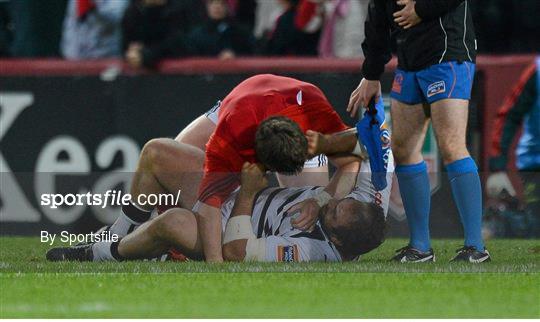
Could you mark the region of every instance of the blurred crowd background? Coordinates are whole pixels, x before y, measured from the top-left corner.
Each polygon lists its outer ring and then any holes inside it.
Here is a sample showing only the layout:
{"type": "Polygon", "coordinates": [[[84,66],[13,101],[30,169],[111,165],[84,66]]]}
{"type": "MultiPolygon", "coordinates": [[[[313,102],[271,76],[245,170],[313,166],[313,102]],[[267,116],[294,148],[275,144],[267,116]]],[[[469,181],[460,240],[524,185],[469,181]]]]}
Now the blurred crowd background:
{"type": "MultiPolygon", "coordinates": [[[[327,58],[363,58],[361,43],[364,39],[364,25],[370,0],[0,0],[0,59],[20,59],[48,58],[73,60],[122,59],[134,69],[154,68],[164,58],[213,57],[225,60],[249,56],[307,56],[327,58]]],[[[487,58],[480,77],[475,81],[476,95],[470,125],[473,143],[482,168],[489,176],[485,185],[490,199],[485,204],[485,233],[489,236],[516,237],[534,237],[540,235],[540,165],[538,161],[540,82],[534,55],[540,53],[540,0],[470,0],[479,53],[502,55],[487,58]],[[530,167],[519,167],[519,146],[514,149],[517,137],[530,145],[538,160],[530,167]],[[532,54],[525,63],[518,57],[504,58],[509,54],[532,54]],[[505,171],[516,166],[521,176],[508,177],[505,171]],[[525,124],[526,131],[520,132],[521,124],[525,124]],[[516,164],[512,155],[518,155],[516,164]]],[[[31,96],[34,107],[2,142],[4,151],[14,159],[20,170],[34,168],[32,155],[41,153],[46,140],[53,141],[56,135],[70,133],[82,139],[88,152],[96,150],[95,144],[106,141],[117,130],[142,144],[151,137],[167,135],[177,130],[179,121],[191,121],[200,111],[196,109],[178,109],[177,106],[211,106],[216,98],[207,95],[208,79],[189,77],[189,83],[182,83],[184,75],[174,75],[174,82],[158,73],[139,73],[148,77],[124,78],[121,87],[95,80],[94,76],[68,76],[63,78],[52,78],[46,73],[30,83],[24,73],[1,75],[2,90],[31,96]],[[38,141],[28,132],[28,124],[35,124],[41,134],[38,141]],[[189,84],[189,91],[177,92],[178,84],[189,84]],[[130,121],[117,123],[118,115],[127,115],[130,121]],[[94,120],[86,123],[82,132],[79,121],[86,118],[94,120]],[[34,142],[20,149],[21,142],[34,142]],[[160,115],[176,115],[167,120],[160,115]],[[60,116],[51,119],[51,111],[60,116]],[[91,95],[93,100],[80,100],[91,95]],[[103,115],[103,119],[95,119],[95,115],[103,115]]],[[[306,77],[325,87],[338,106],[347,104],[350,93],[358,81],[357,74],[340,74],[340,78],[313,73],[306,77]]],[[[448,219],[444,194],[437,194],[434,211],[433,230],[448,238],[448,225],[461,225],[448,219]]],[[[215,92],[232,87],[246,75],[239,71],[232,75],[211,78],[215,92]]],[[[14,217],[13,231],[27,233],[31,224],[17,225],[21,218],[14,217]]],[[[394,226],[397,234],[406,235],[402,224],[394,226]]],[[[100,72],[100,78],[115,79],[108,74],[100,72]]],[[[391,78],[389,73],[384,84],[389,89],[391,78]]],[[[41,222],[31,227],[42,229],[41,222]]],[[[76,227],[87,229],[88,223],[76,227]]]]}
{"type": "MultiPolygon", "coordinates": [[[[133,67],[152,67],[163,58],[202,56],[226,59],[242,56],[311,56],[349,58],[362,57],[361,43],[364,37],[364,26],[369,0],[45,0],[0,0],[0,57],[61,57],[72,60],[94,59],[122,57],[133,67]]],[[[470,2],[478,39],[478,49],[480,53],[523,53],[540,51],[540,0],[475,0],[470,2]]]]}

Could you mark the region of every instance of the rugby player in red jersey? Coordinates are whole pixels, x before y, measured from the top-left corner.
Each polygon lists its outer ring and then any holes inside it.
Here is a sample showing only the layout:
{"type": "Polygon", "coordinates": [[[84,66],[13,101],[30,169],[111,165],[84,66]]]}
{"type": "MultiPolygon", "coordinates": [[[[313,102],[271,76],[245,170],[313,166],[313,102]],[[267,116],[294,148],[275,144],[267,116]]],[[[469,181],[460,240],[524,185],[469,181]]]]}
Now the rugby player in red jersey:
{"type": "Polygon", "coordinates": [[[218,261],[222,260],[221,249],[221,235],[220,206],[239,185],[239,172],[245,162],[259,162],[265,165],[267,169],[286,174],[296,174],[301,172],[308,155],[307,140],[303,134],[310,130],[326,134],[343,131],[348,128],[341,120],[320,89],[313,85],[290,78],[271,75],[259,75],[248,79],[237,86],[223,101],[219,109],[217,126],[206,147],[205,170],[200,189],[198,201],[194,208],[199,214],[198,226],[201,233],[205,258],[211,261],[218,261]]]}

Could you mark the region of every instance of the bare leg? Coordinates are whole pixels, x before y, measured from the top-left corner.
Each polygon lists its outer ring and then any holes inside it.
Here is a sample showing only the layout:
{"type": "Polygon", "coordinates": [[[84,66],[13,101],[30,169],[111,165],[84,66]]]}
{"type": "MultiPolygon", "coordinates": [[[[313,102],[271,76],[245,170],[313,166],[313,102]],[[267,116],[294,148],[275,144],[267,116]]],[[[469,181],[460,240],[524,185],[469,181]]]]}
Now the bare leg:
{"type": "MultiPolygon", "coordinates": [[[[139,196],[154,194],[176,194],[181,190],[181,199],[180,204],[176,205],[191,209],[196,202],[198,189],[202,178],[205,153],[205,144],[216,126],[203,115],[195,120],[179,134],[175,140],[163,138],[149,141],[142,150],[136,172],[134,173],[130,191],[134,205],[125,208],[109,230],[120,236],[124,236],[150,217],[151,212],[155,206],[144,204],[144,200],[139,200],[139,196]]],[[[160,205],[169,208],[172,205],[160,205]]]]}
{"type": "Polygon", "coordinates": [[[429,118],[426,117],[425,108],[422,104],[412,105],[408,105],[392,99],[391,118],[392,116],[392,149],[397,165],[417,164],[423,160],[421,152],[427,130],[429,123],[429,118]]]}
{"type": "MultiPolygon", "coordinates": [[[[202,176],[203,170],[205,145],[215,128],[215,124],[204,116],[200,116],[189,125],[173,140],[164,138],[151,140],[143,148],[137,169],[132,182],[131,194],[134,199],[140,194],[175,193],[181,189],[182,206],[190,210],[196,201],[198,189],[202,176]]],[[[148,206],[147,211],[152,209],[148,206]]]]}
{"type": "Polygon", "coordinates": [[[195,259],[202,257],[202,248],[197,229],[197,223],[196,218],[192,212],[188,210],[179,208],[169,210],[152,220],[145,223],[132,233],[123,238],[118,245],[118,251],[121,256],[128,259],[150,258],[158,256],[164,253],[173,247],[179,250],[184,254],[195,259]]]}
{"type": "Polygon", "coordinates": [[[442,156],[444,164],[446,164],[468,157],[469,153],[466,146],[466,133],[468,117],[468,101],[459,99],[445,99],[433,103],[431,108],[433,125],[437,140],[442,156]]]}
{"type": "MultiPolygon", "coordinates": [[[[432,114],[433,126],[437,137],[437,141],[446,167],[448,176],[452,189],[454,200],[459,212],[464,229],[465,239],[464,246],[474,246],[477,251],[484,252],[484,246],[481,232],[482,220],[482,189],[476,164],[470,156],[466,146],[466,134],[468,114],[468,101],[460,99],[443,99],[432,104],[432,114]]],[[[484,260],[488,257],[484,255],[484,260]]]]}
{"type": "MultiPolygon", "coordinates": [[[[204,152],[190,145],[179,143],[171,139],[162,138],[149,141],[143,148],[137,169],[134,176],[131,188],[131,194],[135,201],[140,194],[147,194],[175,193],[181,188],[182,206],[189,209],[193,206],[196,200],[196,195],[202,176],[204,157],[204,152]]],[[[145,209],[152,210],[152,207],[146,205],[145,209]]]]}
{"type": "MultiPolygon", "coordinates": [[[[428,252],[430,248],[429,224],[430,204],[431,194],[427,166],[423,161],[422,148],[429,122],[422,104],[409,105],[393,100],[391,109],[392,121],[392,146],[397,166],[395,171],[397,175],[401,195],[407,218],[410,234],[409,246],[423,252],[428,252]]],[[[402,258],[395,258],[401,261],[402,258]]]]}
{"type": "Polygon", "coordinates": [[[216,127],[216,125],[204,115],[202,115],[193,121],[176,136],[175,141],[182,143],[188,144],[198,148],[203,151],[205,151],[205,146],[216,127]]]}

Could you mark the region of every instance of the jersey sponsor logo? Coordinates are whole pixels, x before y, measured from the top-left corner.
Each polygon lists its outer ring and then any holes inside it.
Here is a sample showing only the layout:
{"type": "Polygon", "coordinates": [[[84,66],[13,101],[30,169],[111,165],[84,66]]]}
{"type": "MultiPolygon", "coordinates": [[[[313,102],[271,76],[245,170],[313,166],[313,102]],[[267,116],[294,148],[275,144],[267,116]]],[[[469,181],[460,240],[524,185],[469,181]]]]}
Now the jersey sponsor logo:
{"type": "Polygon", "coordinates": [[[391,91],[399,94],[401,93],[403,80],[403,75],[400,73],[396,73],[395,77],[393,82],[391,91]]]}
{"type": "Polygon", "coordinates": [[[277,249],[277,261],[280,262],[298,262],[299,260],[298,248],[297,245],[290,245],[288,246],[278,246],[277,249]]]}
{"type": "Polygon", "coordinates": [[[443,93],[446,91],[445,82],[443,81],[437,81],[437,82],[430,84],[427,89],[427,97],[431,97],[437,94],[443,93]]]}

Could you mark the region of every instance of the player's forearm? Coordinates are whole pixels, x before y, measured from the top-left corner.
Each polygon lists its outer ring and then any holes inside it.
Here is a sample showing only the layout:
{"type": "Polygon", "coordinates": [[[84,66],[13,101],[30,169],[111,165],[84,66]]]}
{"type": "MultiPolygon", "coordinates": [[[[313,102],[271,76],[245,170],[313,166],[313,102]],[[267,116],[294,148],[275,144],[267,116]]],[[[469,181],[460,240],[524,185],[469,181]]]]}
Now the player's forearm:
{"type": "Polygon", "coordinates": [[[201,235],[203,250],[206,262],[219,262],[223,261],[221,243],[222,227],[219,209],[208,206],[202,206],[205,208],[212,208],[210,209],[201,209],[199,212],[199,219],[197,222],[198,229],[201,235]]]}
{"type": "Polygon", "coordinates": [[[324,135],[324,139],[325,143],[321,147],[321,153],[325,154],[328,156],[339,154],[348,154],[352,153],[356,146],[357,142],[357,137],[355,133],[348,133],[344,135],[336,134],[324,135]]]}
{"type": "Polygon", "coordinates": [[[360,162],[356,159],[350,159],[349,161],[339,166],[333,176],[331,180],[325,189],[327,192],[335,198],[340,199],[344,197],[351,192],[354,188],[356,184],[358,172],[360,168],[360,162]]]}
{"type": "MultiPolygon", "coordinates": [[[[244,238],[227,241],[228,236],[226,235],[232,232],[226,230],[225,234],[226,234],[224,243],[222,247],[223,256],[225,260],[230,261],[243,261],[246,255],[246,250],[248,239],[244,239],[244,238]]],[[[230,220],[235,217],[240,216],[251,216],[251,213],[256,192],[251,191],[247,191],[241,188],[237,196],[236,197],[234,206],[229,219],[230,220]]]]}
{"type": "Polygon", "coordinates": [[[253,205],[253,201],[257,192],[246,191],[241,188],[237,196],[236,197],[234,206],[230,217],[245,215],[251,216],[251,213],[253,205]]]}

